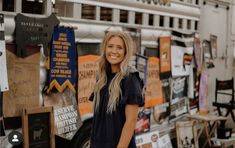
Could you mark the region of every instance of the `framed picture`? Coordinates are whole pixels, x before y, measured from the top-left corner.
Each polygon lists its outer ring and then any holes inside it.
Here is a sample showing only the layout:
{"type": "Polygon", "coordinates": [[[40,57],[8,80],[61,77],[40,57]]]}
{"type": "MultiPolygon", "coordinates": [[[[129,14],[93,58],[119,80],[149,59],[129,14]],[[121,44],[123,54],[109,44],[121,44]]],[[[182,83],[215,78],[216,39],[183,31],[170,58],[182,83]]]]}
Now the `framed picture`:
{"type": "Polygon", "coordinates": [[[198,140],[195,138],[197,137],[196,134],[196,128],[194,124],[194,121],[178,121],[177,123],[176,121],[176,126],[177,142],[177,147],[182,148],[198,148],[198,140]]]}
{"type": "Polygon", "coordinates": [[[27,108],[23,110],[22,121],[23,135],[23,139],[24,147],[36,148],[40,147],[47,148],[55,148],[54,129],[54,125],[53,108],[51,107],[38,107],[36,108],[27,108]]]}
{"type": "Polygon", "coordinates": [[[144,81],[144,85],[146,85],[147,77],[147,68],[148,64],[147,66],[148,62],[148,58],[145,56],[139,55],[141,54],[137,54],[135,55],[136,57],[136,68],[139,72],[140,76],[144,81]]]}
{"type": "Polygon", "coordinates": [[[213,59],[217,58],[217,36],[216,35],[212,35],[211,33],[210,38],[211,47],[212,57],[213,59]]]}

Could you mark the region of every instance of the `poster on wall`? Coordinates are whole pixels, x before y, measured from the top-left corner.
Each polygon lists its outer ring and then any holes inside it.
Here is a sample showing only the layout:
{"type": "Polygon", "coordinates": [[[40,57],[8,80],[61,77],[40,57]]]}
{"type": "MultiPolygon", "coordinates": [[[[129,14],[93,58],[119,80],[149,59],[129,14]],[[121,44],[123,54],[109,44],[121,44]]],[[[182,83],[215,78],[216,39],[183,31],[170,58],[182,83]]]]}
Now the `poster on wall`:
{"type": "Polygon", "coordinates": [[[203,50],[203,60],[205,64],[208,69],[213,68],[214,68],[213,57],[212,56],[211,45],[210,41],[206,40],[204,40],[202,44],[203,50]]]}
{"type": "Polygon", "coordinates": [[[4,15],[2,14],[0,14],[0,77],[1,75],[0,84],[0,93],[6,91],[10,90],[9,89],[8,82],[7,70],[6,59],[6,52],[5,41],[5,37],[4,20],[4,15]]]}
{"type": "Polygon", "coordinates": [[[171,48],[171,59],[172,77],[187,76],[189,75],[190,71],[193,54],[193,47],[194,35],[192,34],[184,34],[179,32],[173,31],[172,30],[171,48]]]}
{"type": "Polygon", "coordinates": [[[159,54],[160,62],[160,79],[165,79],[170,77],[171,75],[171,44],[170,46],[171,42],[171,37],[169,36],[167,37],[159,37],[159,42],[160,56],[159,54]]]}
{"type": "Polygon", "coordinates": [[[76,94],[72,92],[69,88],[67,88],[62,92],[50,92],[49,94],[45,93],[43,94],[44,102],[44,106],[53,106],[54,121],[55,125],[54,124],[55,131],[53,132],[57,135],[67,139],[71,140],[74,135],[79,128],[80,128],[82,124],[81,117],[77,109],[78,107],[77,108],[76,94]]]}
{"type": "Polygon", "coordinates": [[[40,67],[39,69],[40,55],[40,47],[36,46],[28,46],[26,49],[30,55],[29,56],[24,58],[20,58],[16,56],[16,48],[15,44],[7,44],[6,47],[6,54],[7,66],[9,85],[9,91],[4,92],[3,97],[3,111],[4,117],[10,117],[21,116],[23,108],[39,106],[39,81],[40,75],[39,77],[40,71],[39,73],[40,67]]]}
{"type": "Polygon", "coordinates": [[[159,59],[155,57],[149,57],[148,60],[147,81],[145,95],[145,107],[152,107],[156,105],[159,105],[163,103],[162,89],[161,82],[159,76],[159,59]]]}
{"type": "Polygon", "coordinates": [[[59,21],[53,12],[49,17],[45,18],[35,18],[23,15],[24,14],[18,13],[17,14],[15,18],[16,26],[16,30],[15,34],[16,38],[15,39],[17,46],[17,56],[21,57],[25,57],[29,55],[29,53],[25,49],[27,45],[36,45],[41,44],[43,45],[44,53],[47,57],[48,55],[48,44],[50,43],[53,32],[53,28],[59,24],[59,21]]]}
{"type": "Polygon", "coordinates": [[[96,83],[96,78],[98,71],[98,64],[97,60],[99,59],[99,56],[95,55],[85,55],[87,56],[82,56],[78,57],[78,103],[79,109],[81,116],[87,113],[92,113],[92,102],[89,101],[89,98],[92,93],[94,88],[94,84],[96,83]]]}
{"type": "Polygon", "coordinates": [[[170,116],[170,120],[171,120],[182,115],[188,111],[188,105],[187,90],[187,86],[186,77],[180,77],[172,80],[172,84],[171,91],[172,98],[170,104],[170,112],[171,110],[170,116]]]}
{"type": "Polygon", "coordinates": [[[210,41],[211,45],[212,57],[213,59],[217,58],[217,36],[215,35],[210,34],[210,41]]]}
{"type": "Polygon", "coordinates": [[[75,37],[73,28],[63,27],[55,27],[54,29],[53,38],[51,46],[51,53],[49,73],[49,86],[47,90],[47,94],[48,93],[54,88],[56,88],[59,92],[63,92],[65,88],[67,88],[68,87],[71,91],[75,93],[75,89],[76,69],[76,54],[75,37]]]}

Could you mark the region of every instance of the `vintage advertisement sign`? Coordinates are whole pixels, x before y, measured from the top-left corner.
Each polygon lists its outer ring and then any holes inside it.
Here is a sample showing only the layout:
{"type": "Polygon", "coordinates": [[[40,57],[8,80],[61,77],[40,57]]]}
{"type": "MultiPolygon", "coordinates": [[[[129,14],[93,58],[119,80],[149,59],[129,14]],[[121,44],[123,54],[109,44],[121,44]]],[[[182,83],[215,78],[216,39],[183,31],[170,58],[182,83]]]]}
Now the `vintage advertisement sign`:
{"type": "Polygon", "coordinates": [[[135,134],[137,135],[151,131],[150,130],[150,120],[151,110],[148,108],[141,108],[143,109],[139,112],[136,124],[135,130],[135,134]]]}
{"type": "Polygon", "coordinates": [[[24,14],[18,13],[15,18],[16,26],[15,32],[16,32],[17,55],[17,56],[24,57],[28,56],[28,54],[25,49],[27,45],[36,45],[41,44],[43,45],[44,53],[47,57],[48,53],[48,44],[51,40],[52,35],[54,26],[58,25],[59,24],[59,20],[56,18],[55,14],[51,14],[49,17],[45,18],[35,18],[22,15],[24,14]]]}
{"type": "Polygon", "coordinates": [[[39,104],[39,77],[40,71],[39,73],[40,67],[39,69],[40,53],[40,48],[37,46],[30,46],[26,48],[26,49],[30,55],[28,57],[24,58],[20,58],[16,56],[16,46],[12,44],[7,44],[6,49],[7,69],[8,73],[9,87],[9,91],[4,92],[3,97],[3,109],[4,117],[10,117],[21,116],[23,108],[32,107],[38,106],[39,104]]]}
{"type": "Polygon", "coordinates": [[[63,91],[67,86],[71,91],[75,92],[75,87],[74,89],[76,76],[76,71],[75,67],[76,63],[76,52],[75,39],[74,32],[73,28],[60,27],[56,27],[54,30],[53,39],[51,46],[51,56],[50,60],[49,79],[49,87],[47,91],[49,93],[51,89],[55,87],[59,92],[63,92],[63,91]]]}
{"type": "Polygon", "coordinates": [[[186,77],[180,77],[172,80],[172,84],[171,91],[172,97],[170,105],[170,109],[171,111],[170,115],[170,119],[173,119],[185,113],[187,113],[188,109],[187,111],[187,90],[186,77]]]}
{"type": "Polygon", "coordinates": [[[190,72],[192,59],[193,55],[193,47],[194,35],[192,34],[184,34],[179,32],[173,31],[172,31],[171,50],[171,57],[172,63],[171,61],[172,75],[173,77],[186,76],[188,76],[190,72]]]}
{"type": "Polygon", "coordinates": [[[162,88],[161,82],[159,78],[159,59],[155,57],[149,57],[148,62],[147,82],[146,86],[145,97],[145,107],[151,107],[163,103],[162,88]]]}
{"type": "Polygon", "coordinates": [[[1,75],[0,84],[0,92],[7,91],[9,90],[8,81],[7,71],[6,62],[6,55],[5,40],[5,36],[4,31],[5,33],[4,24],[4,15],[2,14],[0,14],[0,77],[1,75]]]}
{"type": "Polygon", "coordinates": [[[44,97],[44,106],[53,106],[54,110],[54,115],[55,131],[54,133],[58,135],[67,139],[71,140],[74,135],[79,128],[81,127],[82,123],[79,112],[78,113],[77,107],[76,94],[72,92],[69,88],[66,88],[62,93],[58,92],[54,93],[52,92],[49,94],[44,94],[43,99],[44,97]]]}
{"type": "Polygon", "coordinates": [[[89,98],[92,93],[94,88],[94,84],[96,83],[96,78],[98,70],[98,64],[97,59],[98,61],[99,56],[93,55],[88,55],[84,56],[80,56],[78,59],[78,101],[79,109],[81,116],[87,113],[92,113],[92,104],[89,100],[89,98]]]}
{"type": "Polygon", "coordinates": [[[160,59],[160,79],[165,79],[170,77],[171,75],[171,44],[170,46],[171,42],[171,37],[167,36],[169,37],[161,37],[160,36],[159,41],[160,57],[159,55],[160,59]]]}

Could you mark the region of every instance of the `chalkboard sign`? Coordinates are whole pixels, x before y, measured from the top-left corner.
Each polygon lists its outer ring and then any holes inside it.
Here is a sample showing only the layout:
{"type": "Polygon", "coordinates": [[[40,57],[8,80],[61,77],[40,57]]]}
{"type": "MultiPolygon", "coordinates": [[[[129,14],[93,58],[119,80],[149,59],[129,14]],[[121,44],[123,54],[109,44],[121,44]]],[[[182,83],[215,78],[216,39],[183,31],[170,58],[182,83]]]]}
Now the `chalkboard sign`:
{"type": "Polygon", "coordinates": [[[54,133],[54,127],[53,108],[51,107],[38,107],[36,108],[28,108],[24,109],[23,114],[22,120],[23,124],[22,123],[23,129],[23,137],[24,147],[37,148],[54,148],[55,146],[54,133]]]}

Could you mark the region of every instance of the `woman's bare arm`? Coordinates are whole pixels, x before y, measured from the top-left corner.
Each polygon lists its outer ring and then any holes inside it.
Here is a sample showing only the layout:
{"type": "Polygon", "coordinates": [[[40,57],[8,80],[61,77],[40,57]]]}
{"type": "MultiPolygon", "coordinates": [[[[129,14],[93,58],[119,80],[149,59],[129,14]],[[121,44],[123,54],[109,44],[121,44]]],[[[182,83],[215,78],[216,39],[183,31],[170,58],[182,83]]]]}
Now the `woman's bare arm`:
{"type": "Polygon", "coordinates": [[[138,109],[139,109],[138,105],[133,105],[127,104],[125,108],[125,112],[126,120],[122,130],[121,136],[119,140],[119,142],[117,148],[127,148],[133,135],[135,128],[137,120],[138,113],[138,109]]]}

